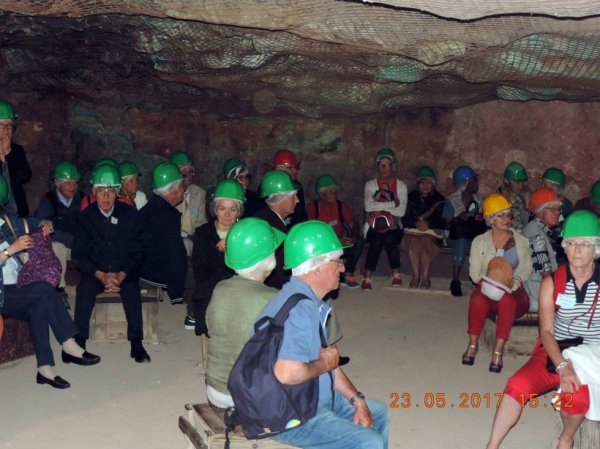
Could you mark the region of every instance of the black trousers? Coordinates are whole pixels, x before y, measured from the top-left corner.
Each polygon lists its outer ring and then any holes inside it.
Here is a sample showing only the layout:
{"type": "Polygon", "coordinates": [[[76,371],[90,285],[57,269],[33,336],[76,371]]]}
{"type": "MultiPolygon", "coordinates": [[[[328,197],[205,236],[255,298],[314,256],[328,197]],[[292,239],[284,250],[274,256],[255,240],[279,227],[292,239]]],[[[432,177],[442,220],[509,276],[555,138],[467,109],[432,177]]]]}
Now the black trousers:
{"type": "Polygon", "coordinates": [[[375,271],[382,249],[385,248],[387,255],[390,267],[392,270],[400,268],[400,257],[398,245],[402,237],[403,232],[398,229],[391,230],[385,233],[380,233],[372,229],[369,229],[366,240],[369,244],[365,262],[365,269],[369,271],[375,271]]]}
{"type": "MultiPolygon", "coordinates": [[[[91,315],[94,307],[97,295],[104,291],[104,286],[96,277],[86,274],[82,274],[81,280],[77,286],[76,294],[75,317],[75,324],[80,337],[87,339],[89,338],[89,327],[91,315]]],[[[121,284],[119,294],[121,298],[128,325],[127,334],[128,339],[143,339],[143,326],[141,296],[139,284],[139,279],[137,275],[134,276],[128,275],[121,284]]]]}

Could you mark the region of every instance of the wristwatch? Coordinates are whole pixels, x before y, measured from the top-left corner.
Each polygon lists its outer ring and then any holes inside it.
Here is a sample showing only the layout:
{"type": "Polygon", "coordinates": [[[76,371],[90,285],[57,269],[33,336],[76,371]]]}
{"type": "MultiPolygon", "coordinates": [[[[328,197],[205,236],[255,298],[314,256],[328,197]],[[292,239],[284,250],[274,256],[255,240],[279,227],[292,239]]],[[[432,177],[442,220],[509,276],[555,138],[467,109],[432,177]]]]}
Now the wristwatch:
{"type": "Polygon", "coordinates": [[[357,391],[349,400],[350,403],[353,407],[357,399],[360,399],[365,400],[365,396],[359,391],[357,391]]]}

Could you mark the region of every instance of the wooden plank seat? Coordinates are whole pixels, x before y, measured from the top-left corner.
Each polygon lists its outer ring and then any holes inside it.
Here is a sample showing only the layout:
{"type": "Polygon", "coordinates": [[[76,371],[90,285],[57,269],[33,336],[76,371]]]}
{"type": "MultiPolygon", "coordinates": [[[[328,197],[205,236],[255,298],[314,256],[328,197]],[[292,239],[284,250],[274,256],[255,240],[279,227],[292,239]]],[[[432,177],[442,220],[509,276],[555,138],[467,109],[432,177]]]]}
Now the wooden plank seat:
{"type": "Polygon", "coordinates": [[[574,449],[595,449],[600,448],[600,421],[593,421],[585,419],[579,428],[575,435],[574,442],[574,449]]]}
{"type": "MultiPolygon", "coordinates": [[[[186,449],[224,449],[225,443],[225,426],[223,420],[224,410],[215,408],[210,405],[206,404],[185,404],[185,413],[179,419],[179,427],[185,437],[186,449]]],[[[271,439],[249,440],[245,437],[239,425],[229,436],[231,449],[293,449],[296,447],[281,443],[271,439]]]]}
{"type": "MultiPolygon", "coordinates": [[[[92,314],[90,326],[90,339],[97,342],[123,342],[127,341],[127,322],[123,308],[121,299],[118,293],[110,293],[102,292],[96,298],[96,303],[92,314]]],[[[149,286],[141,283],[140,285],[142,300],[142,314],[143,322],[144,340],[150,343],[159,344],[158,333],[158,302],[160,298],[160,289],[155,287],[149,286]]]]}
{"type": "Polygon", "coordinates": [[[3,332],[0,341],[0,365],[17,361],[23,358],[34,354],[34,350],[28,323],[26,321],[20,320],[7,316],[3,316],[3,332]]]}

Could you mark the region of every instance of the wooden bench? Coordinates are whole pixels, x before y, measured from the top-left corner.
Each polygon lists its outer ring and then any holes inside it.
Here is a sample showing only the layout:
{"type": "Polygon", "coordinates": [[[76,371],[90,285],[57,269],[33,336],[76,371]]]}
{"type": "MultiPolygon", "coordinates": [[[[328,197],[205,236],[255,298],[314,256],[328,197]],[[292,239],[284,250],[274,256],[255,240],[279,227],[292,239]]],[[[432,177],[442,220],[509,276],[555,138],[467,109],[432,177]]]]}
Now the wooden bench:
{"type": "MultiPolygon", "coordinates": [[[[186,449],[223,449],[225,445],[225,426],[223,420],[224,410],[214,408],[207,404],[187,404],[185,407],[185,414],[179,417],[179,427],[185,437],[186,449]]],[[[292,449],[297,448],[270,439],[250,440],[246,439],[239,425],[229,436],[231,449],[292,449]]]]}
{"type": "Polygon", "coordinates": [[[600,448],[600,421],[592,421],[585,419],[575,435],[574,442],[574,449],[595,449],[600,448]]]}
{"type": "MultiPolygon", "coordinates": [[[[539,336],[538,319],[537,314],[528,314],[523,317],[515,321],[511,330],[509,340],[506,342],[504,352],[509,354],[530,356],[539,336]]],[[[495,344],[496,332],[496,321],[489,318],[487,318],[481,336],[483,345],[493,352],[495,344]]]]}
{"type": "MultiPolygon", "coordinates": [[[[123,342],[127,341],[127,323],[120,296],[114,293],[101,293],[96,298],[96,303],[92,314],[90,326],[90,339],[97,342],[123,342]]],[[[158,302],[160,298],[160,289],[152,287],[142,286],[141,290],[142,302],[143,334],[144,340],[150,343],[159,344],[158,333],[158,302]]]]}
{"type": "Polygon", "coordinates": [[[34,354],[34,350],[28,323],[22,320],[18,320],[10,317],[3,317],[4,324],[4,328],[2,336],[0,340],[0,365],[16,361],[34,354]]]}

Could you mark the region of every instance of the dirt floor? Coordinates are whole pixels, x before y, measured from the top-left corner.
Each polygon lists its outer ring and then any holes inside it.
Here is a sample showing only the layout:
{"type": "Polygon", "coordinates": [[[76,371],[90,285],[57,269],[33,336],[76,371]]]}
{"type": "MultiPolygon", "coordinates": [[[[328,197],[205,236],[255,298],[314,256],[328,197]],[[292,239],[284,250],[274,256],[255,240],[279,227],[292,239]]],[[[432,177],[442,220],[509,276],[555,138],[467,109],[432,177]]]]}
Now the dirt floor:
{"type": "MultiPolygon", "coordinates": [[[[351,361],[345,370],[355,385],[369,397],[379,399],[396,408],[390,408],[390,448],[417,449],[456,448],[472,449],[485,447],[498,397],[508,377],[525,362],[526,358],[507,356],[502,374],[488,373],[489,351],[482,349],[473,367],[460,365],[460,356],[466,347],[467,297],[453,298],[446,293],[447,280],[435,279],[433,287],[440,290],[428,292],[391,288],[389,279],[377,278],[371,292],[343,289],[334,304],[346,335],[340,345],[342,353],[351,356],[351,361]]],[[[160,344],[146,346],[152,358],[152,364],[136,364],[130,359],[128,344],[89,344],[89,350],[102,356],[102,363],[93,367],[65,366],[55,345],[56,372],[72,383],[72,388],[62,391],[35,384],[35,359],[30,357],[12,366],[0,368],[0,448],[23,449],[174,449],[187,447],[176,423],[186,404],[206,401],[200,339],[182,327],[185,307],[160,303],[160,344]]],[[[559,419],[547,400],[542,400],[536,409],[526,407],[520,422],[508,437],[503,447],[507,449],[536,448],[552,448],[557,435],[559,419]]]]}

